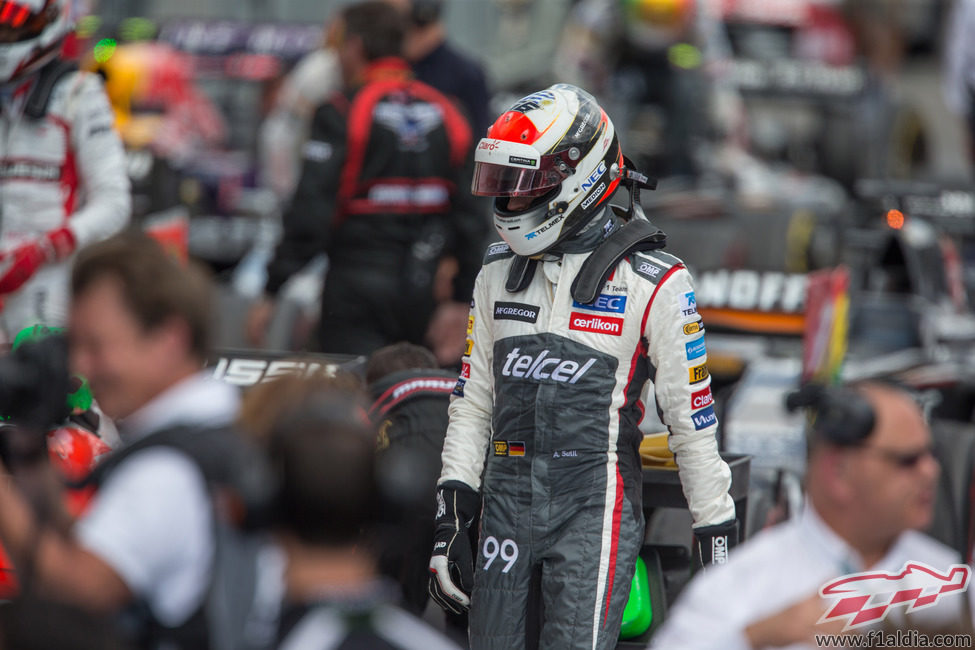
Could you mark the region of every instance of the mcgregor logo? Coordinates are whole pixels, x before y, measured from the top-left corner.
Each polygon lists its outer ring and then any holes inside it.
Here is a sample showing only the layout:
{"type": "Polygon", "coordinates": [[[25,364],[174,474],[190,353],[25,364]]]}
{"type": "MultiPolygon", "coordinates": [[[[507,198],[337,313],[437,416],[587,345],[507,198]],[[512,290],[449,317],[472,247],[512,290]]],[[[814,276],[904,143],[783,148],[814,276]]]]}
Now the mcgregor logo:
{"type": "Polygon", "coordinates": [[[624,320],[621,318],[584,314],[577,312],[571,312],[570,319],[569,329],[574,330],[618,336],[622,334],[624,320]]]}
{"type": "Polygon", "coordinates": [[[951,595],[959,595],[968,589],[972,569],[965,565],[951,565],[945,573],[920,562],[907,562],[898,573],[876,572],[867,572],[845,575],[822,586],[819,596],[835,602],[818,622],[847,619],[843,631],[885,619],[893,606],[907,605],[907,613],[935,605],[940,600],[951,595]]]}

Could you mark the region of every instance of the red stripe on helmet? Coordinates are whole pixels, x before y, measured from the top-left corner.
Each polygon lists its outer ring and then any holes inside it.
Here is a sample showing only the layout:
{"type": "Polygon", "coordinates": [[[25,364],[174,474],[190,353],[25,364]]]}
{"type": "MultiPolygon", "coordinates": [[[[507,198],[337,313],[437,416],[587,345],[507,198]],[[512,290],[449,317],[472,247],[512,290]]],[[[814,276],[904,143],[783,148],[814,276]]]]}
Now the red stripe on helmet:
{"type": "Polygon", "coordinates": [[[16,6],[11,2],[5,2],[1,11],[0,9],[0,23],[6,23],[10,17],[12,13],[16,6]]]}
{"type": "Polygon", "coordinates": [[[534,123],[523,113],[515,111],[508,111],[498,118],[488,131],[487,138],[527,144],[533,144],[541,135],[534,123]]]}
{"type": "Polygon", "coordinates": [[[18,28],[22,26],[26,21],[30,14],[29,8],[25,6],[21,6],[12,21],[13,27],[18,28]]]}

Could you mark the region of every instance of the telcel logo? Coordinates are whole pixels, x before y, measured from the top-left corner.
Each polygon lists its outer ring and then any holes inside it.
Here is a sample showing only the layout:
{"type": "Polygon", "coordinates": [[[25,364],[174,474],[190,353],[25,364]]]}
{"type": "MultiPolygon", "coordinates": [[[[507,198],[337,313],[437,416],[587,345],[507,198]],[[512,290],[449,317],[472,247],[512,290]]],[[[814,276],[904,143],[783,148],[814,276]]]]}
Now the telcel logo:
{"type": "Polygon", "coordinates": [[[573,308],[614,313],[625,313],[627,296],[617,295],[600,294],[592,303],[586,304],[582,304],[573,300],[573,308]]]}
{"type": "Polygon", "coordinates": [[[575,384],[596,362],[596,358],[590,358],[585,364],[581,365],[577,362],[569,359],[549,358],[550,351],[546,349],[541,351],[537,357],[530,355],[522,355],[519,348],[514,348],[507,356],[502,371],[503,376],[540,380],[549,379],[557,382],[575,384]]]}

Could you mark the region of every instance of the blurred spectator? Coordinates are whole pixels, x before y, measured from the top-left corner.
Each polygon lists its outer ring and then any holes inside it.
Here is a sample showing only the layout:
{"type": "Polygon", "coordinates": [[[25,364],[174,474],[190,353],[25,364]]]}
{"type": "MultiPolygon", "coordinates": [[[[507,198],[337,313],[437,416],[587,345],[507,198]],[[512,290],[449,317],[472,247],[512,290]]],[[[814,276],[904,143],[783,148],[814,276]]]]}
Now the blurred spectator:
{"type": "Polygon", "coordinates": [[[411,64],[417,79],[433,87],[459,102],[469,120],[475,138],[483,137],[490,125],[488,113],[490,98],[483,68],[480,64],[461,53],[448,42],[445,26],[442,20],[443,0],[396,0],[396,4],[404,5],[409,14],[411,27],[407,32],[404,49],[405,57],[411,64]]]}
{"type": "MultiPolygon", "coordinates": [[[[830,580],[867,570],[900,573],[908,561],[920,561],[943,573],[960,560],[956,552],[917,531],[930,524],[939,465],[932,454],[931,436],[920,409],[908,394],[891,386],[868,383],[847,389],[810,390],[809,386],[799,393],[814,412],[809,438],[806,509],[796,519],[765,531],[731,554],[729,562],[692,580],[653,639],[653,647],[737,648],[816,647],[813,635],[838,633],[847,621],[846,617],[818,624],[829,603],[821,599],[818,590],[830,580]]],[[[965,597],[954,596],[902,619],[903,607],[892,607],[887,618],[895,624],[932,627],[959,625],[969,618],[965,597]]]]}
{"type": "MultiPolygon", "coordinates": [[[[409,343],[398,343],[378,350],[372,354],[366,368],[366,376],[373,402],[369,414],[378,428],[379,464],[385,478],[395,520],[387,523],[401,528],[396,544],[385,544],[380,562],[380,570],[399,581],[403,593],[404,607],[418,616],[424,612],[428,599],[428,550],[433,546],[434,514],[431,508],[441,467],[440,457],[448,421],[447,410],[450,395],[456,385],[457,373],[438,370],[437,360],[428,349],[409,343]]],[[[448,614],[448,626],[457,639],[466,640],[467,616],[448,614]]]]}
{"type": "Polygon", "coordinates": [[[339,16],[337,50],[346,91],[316,110],[309,141],[305,142],[302,176],[291,205],[284,217],[284,236],[268,269],[267,297],[256,304],[248,317],[248,334],[254,344],[261,344],[273,311],[272,298],[286,280],[322,250],[328,254],[330,266],[323,291],[319,346],[323,352],[365,354],[399,339],[422,344],[436,306],[432,287],[440,259],[451,253],[461,264],[454,281],[453,300],[439,310],[437,317],[463,323],[477,270],[476,261],[487,222],[471,207],[469,155],[472,134],[462,114],[438,91],[412,79],[407,63],[401,58],[405,18],[387,2],[373,1],[347,6],[339,16]]]}
{"type": "Polygon", "coordinates": [[[364,416],[362,394],[332,389],[310,395],[301,403],[280,412],[268,439],[271,459],[281,473],[279,500],[280,541],[287,558],[284,601],[279,641],[282,648],[452,648],[456,647],[419,619],[395,606],[396,587],[379,576],[371,546],[382,508],[375,453],[375,432],[364,416]]]}
{"type": "Polygon", "coordinates": [[[322,45],[302,58],[284,80],[276,95],[273,108],[261,126],[259,142],[263,182],[274,191],[280,202],[284,204],[289,200],[297,185],[301,169],[302,148],[308,137],[314,112],[330,95],[341,90],[342,82],[335,46],[337,36],[336,23],[329,23],[322,45]]]}
{"type": "Polygon", "coordinates": [[[632,145],[631,157],[643,171],[655,177],[698,173],[701,144],[713,140],[736,148],[744,145],[745,112],[740,95],[724,74],[732,52],[716,3],[685,0],[581,0],[572,7],[557,54],[551,62],[556,79],[590,89],[613,117],[619,132],[632,145]]]}
{"type": "Polygon", "coordinates": [[[947,43],[945,49],[944,78],[943,83],[944,96],[947,107],[964,121],[968,135],[968,153],[971,159],[975,160],[973,153],[973,143],[975,143],[975,105],[973,105],[973,92],[975,92],[975,0],[956,0],[948,24],[947,43]]]}
{"type": "Polygon", "coordinates": [[[73,65],[59,58],[62,43],[74,26],[68,0],[26,0],[0,12],[0,125],[5,135],[0,145],[0,210],[3,216],[0,232],[0,329],[8,341],[24,327],[36,324],[63,325],[67,316],[69,259],[76,249],[110,236],[124,226],[129,217],[130,201],[125,159],[118,136],[112,128],[113,116],[98,76],[77,71],[73,65]]]}
{"type": "Polygon", "coordinates": [[[28,567],[39,591],[100,613],[119,612],[128,605],[144,606],[148,627],[156,629],[162,638],[186,633],[183,644],[169,647],[205,647],[205,629],[192,628],[189,623],[199,611],[207,588],[214,549],[212,506],[201,469],[189,456],[168,447],[141,448],[158,435],[181,429],[197,432],[230,424],[239,406],[236,388],[211,379],[200,369],[206,359],[209,335],[209,285],[203,278],[168,256],[154,240],[132,231],[94,245],[81,253],[73,271],[70,341],[73,369],[86,376],[106,415],[117,419],[124,446],[116,454],[137,443],[141,446],[104,478],[88,512],[78,521],[71,535],[61,536],[34,518],[20,493],[4,482],[0,495],[0,536],[18,567],[28,567]]]}

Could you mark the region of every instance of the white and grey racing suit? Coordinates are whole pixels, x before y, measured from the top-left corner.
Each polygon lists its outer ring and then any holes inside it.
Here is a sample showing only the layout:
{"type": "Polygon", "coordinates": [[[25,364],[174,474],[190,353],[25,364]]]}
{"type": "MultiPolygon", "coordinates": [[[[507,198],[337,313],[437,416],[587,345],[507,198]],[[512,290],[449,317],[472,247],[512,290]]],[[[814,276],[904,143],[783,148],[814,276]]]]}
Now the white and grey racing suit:
{"type": "Polygon", "coordinates": [[[633,254],[616,267],[593,304],[574,303],[569,289],[588,253],[566,254],[556,261],[541,261],[529,286],[516,294],[504,288],[513,256],[506,243],[491,245],[475,286],[462,373],[451,401],[440,482],[459,481],[482,493],[483,505],[470,614],[470,640],[473,648],[524,648],[524,624],[532,572],[541,570],[544,618],[541,634],[542,648],[615,648],[636,560],[644,538],[639,422],[642,417],[641,392],[648,378],[654,381],[656,400],[677,458],[682,485],[697,529],[734,519],[729,467],[719,456],[715,436],[717,422],[711,397],[703,327],[698,315],[690,275],[678,258],[661,252],[633,254]]]}
{"type": "MultiPolygon", "coordinates": [[[[108,237],[123,228],[128,221],[131,201],[123,148],[113,126],[114,118],[98,75],[74,71],[63,76],[53,88],[45,116],[35,120],[24,113],[25,95],[4,96],[0,121],[0,253],[6,253],[64,225],[71,230],[78,248],[108,237]]],[[[71,263],[70,259],[42,267],[16,292],[1,297],[0,328],[9,341],[23,327],[40,323],[51,326],[65,325],[69,294],[68,277],[71,263]]]]}

